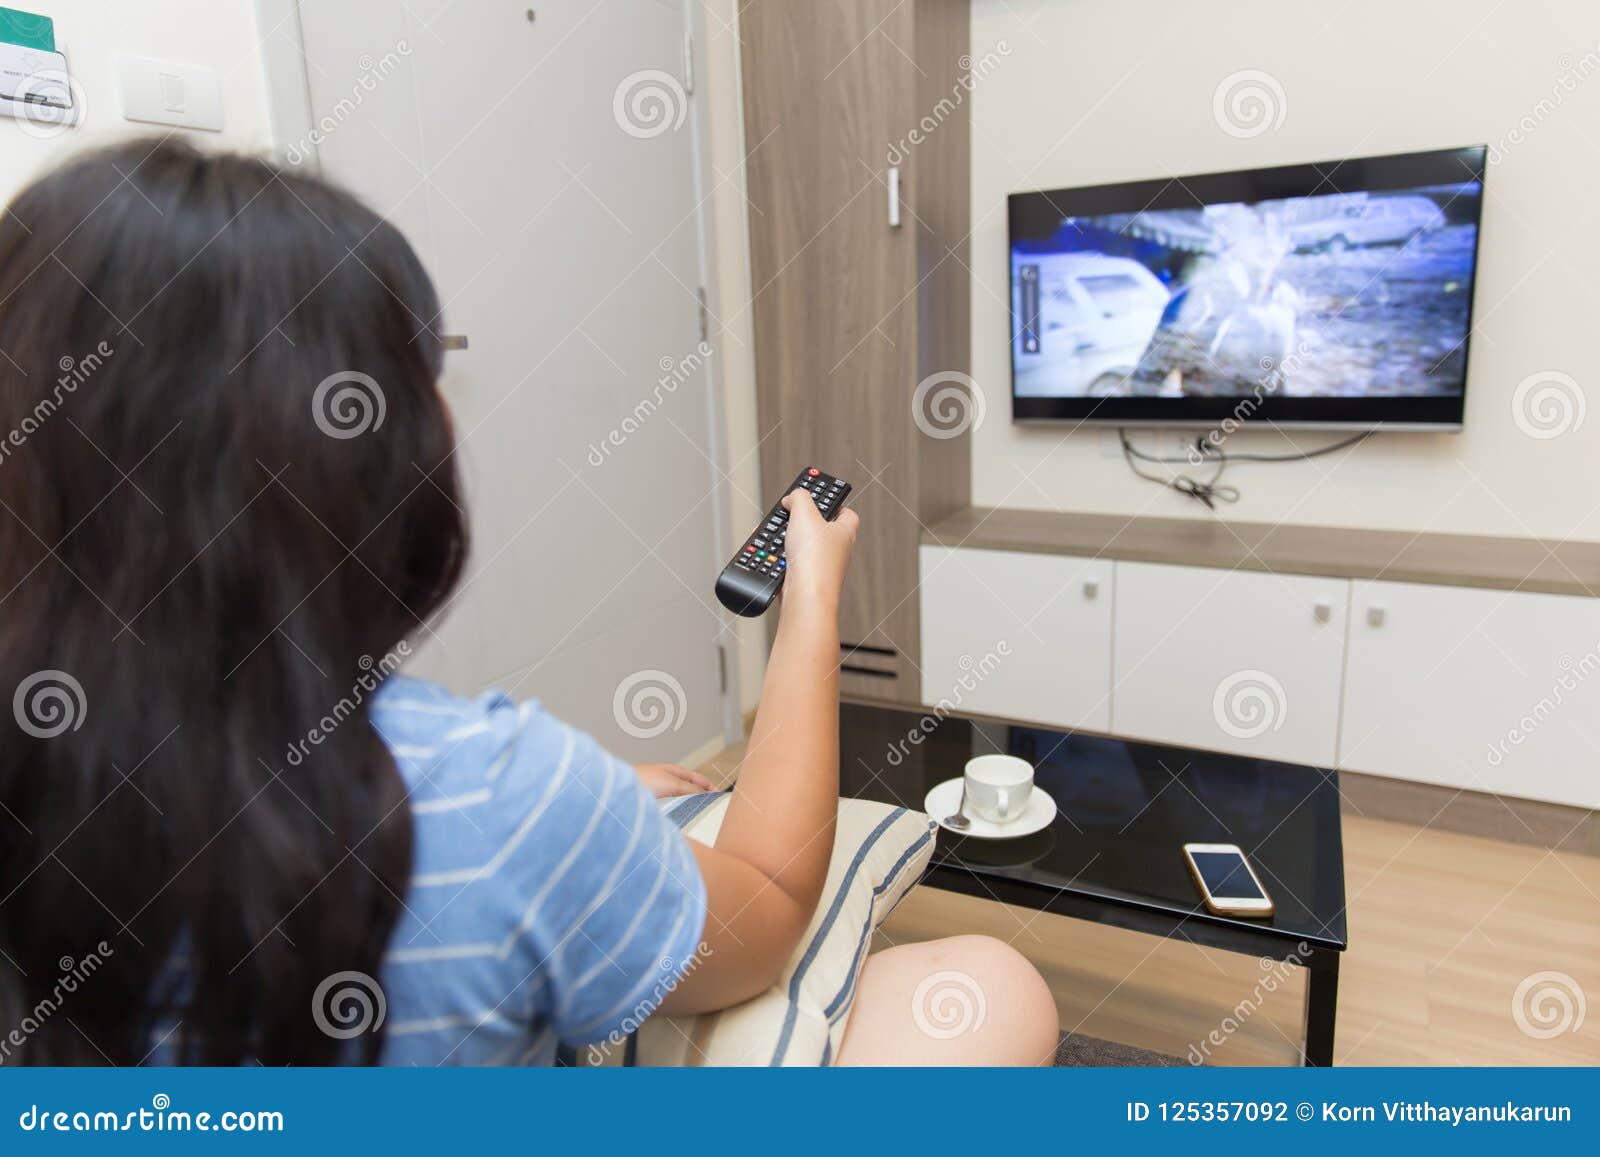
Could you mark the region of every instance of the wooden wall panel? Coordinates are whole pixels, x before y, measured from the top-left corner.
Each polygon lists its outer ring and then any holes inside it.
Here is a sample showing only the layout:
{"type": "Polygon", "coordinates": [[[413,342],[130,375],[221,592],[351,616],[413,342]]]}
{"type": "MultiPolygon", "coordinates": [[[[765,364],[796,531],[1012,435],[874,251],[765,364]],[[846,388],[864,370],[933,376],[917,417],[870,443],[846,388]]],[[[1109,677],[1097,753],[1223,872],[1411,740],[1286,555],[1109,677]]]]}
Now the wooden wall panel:
{"type": "Polygon", "coordinates": [[[770,501],[803,465],[813,464],[852,480],[863,529],[841,613],[841,638],[862,649],[846,655],[841,687],[850,696],[915,701],[920,691],[917,551],[924,524],[967,503],[970,486],[965,439],[927,439],[913,421],[912,396],[927,366],[966,371],[968,359],[965,263],[942,259],[945,247],[964,247],[968,176],[965,113],[941,145],[926,144],[927,189],[908,180],[922,158],[903,162],[908,181],[900,229],[889,227],[887,173],[891,149],[920,117],[933,85],[948,88],[966,37],[966,0],[753,0],[740,12],[763,498],[770,501]],[[935,204],[934,190],[959,187],[959,205],[952,210],[935,204]],[[938,49],[938,78],[917,58],[938,49]],[[945,238],[954,219],[963,221],[958,234],[945,238]]]}

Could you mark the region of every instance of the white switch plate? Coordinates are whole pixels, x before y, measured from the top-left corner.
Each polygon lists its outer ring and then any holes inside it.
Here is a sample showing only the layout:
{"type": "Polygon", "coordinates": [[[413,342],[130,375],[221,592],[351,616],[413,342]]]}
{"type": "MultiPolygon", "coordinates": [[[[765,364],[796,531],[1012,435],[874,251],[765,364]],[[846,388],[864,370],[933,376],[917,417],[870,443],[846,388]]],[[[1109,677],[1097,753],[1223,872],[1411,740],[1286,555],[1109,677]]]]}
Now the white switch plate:
{"type": "Polygon", "coordinates": [[[220,132],[223,127],[223,108],[219,81],[215,70],[191,64],[144,57],[117,55],[115,62],[124,119],[133,121],[220,132]]]}

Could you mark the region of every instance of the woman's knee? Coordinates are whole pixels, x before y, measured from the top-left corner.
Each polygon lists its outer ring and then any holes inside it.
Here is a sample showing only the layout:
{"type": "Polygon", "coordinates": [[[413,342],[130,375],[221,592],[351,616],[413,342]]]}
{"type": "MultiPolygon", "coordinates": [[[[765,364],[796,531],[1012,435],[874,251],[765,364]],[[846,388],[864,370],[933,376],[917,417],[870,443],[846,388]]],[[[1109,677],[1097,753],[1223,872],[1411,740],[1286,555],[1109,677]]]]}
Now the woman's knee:
{"type": "Polygon", "coordinates": [[[1059,1018],[1054,999],[1044,978],[1026,957],[1008,943],[986,935],[960,935],[928,945],[936,950],[933,960],[939,967],[920,984],[914,995],[914,1016],[919,1011],[932,1023],[952,1017],[981,1018],[996,1038],[1015,1043],[1016,1063],[1047,1064],[1052,1060],[1059,1034],[1059,1018]]]}
{"type": "Polygon", "coordinates": [[[1025,957],[1008,945],[989,936],[966,935],[890,948],[869,958],[862,977],[857,1002],[839,1060],[841,1064],[1042,1065],[1052,1060],[1058,1034],[1058,1014],[1046,983],[1025,957]]]}

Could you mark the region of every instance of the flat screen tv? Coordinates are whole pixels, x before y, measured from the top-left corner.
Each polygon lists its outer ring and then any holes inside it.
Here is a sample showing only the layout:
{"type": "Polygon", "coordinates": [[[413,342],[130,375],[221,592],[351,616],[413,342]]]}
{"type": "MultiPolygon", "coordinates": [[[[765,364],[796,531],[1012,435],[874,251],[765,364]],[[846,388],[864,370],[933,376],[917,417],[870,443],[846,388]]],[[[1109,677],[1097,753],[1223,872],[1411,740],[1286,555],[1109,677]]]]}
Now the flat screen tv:
{"type": "Polygon", "coordinates": [[[1236,421],[1297,425],[1453,429],[1462,424],[1486,148],[1467,148],[1010,195],[1009,204],[1013,419],[1184,426],[1236,421]]]}

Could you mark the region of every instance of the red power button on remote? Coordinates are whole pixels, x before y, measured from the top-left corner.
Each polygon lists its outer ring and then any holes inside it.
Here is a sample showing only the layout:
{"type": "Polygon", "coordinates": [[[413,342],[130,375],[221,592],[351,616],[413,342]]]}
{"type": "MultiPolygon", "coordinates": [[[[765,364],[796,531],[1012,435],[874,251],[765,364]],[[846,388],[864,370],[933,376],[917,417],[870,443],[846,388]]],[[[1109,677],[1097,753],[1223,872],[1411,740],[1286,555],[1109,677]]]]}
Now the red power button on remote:
{"type": "Polygon", "coordinates": [[[820,469],[814,468],[809,468],[807,472],[809,476],[816,477],[820,475],[820,469]]]}

